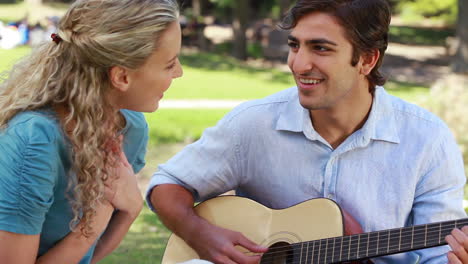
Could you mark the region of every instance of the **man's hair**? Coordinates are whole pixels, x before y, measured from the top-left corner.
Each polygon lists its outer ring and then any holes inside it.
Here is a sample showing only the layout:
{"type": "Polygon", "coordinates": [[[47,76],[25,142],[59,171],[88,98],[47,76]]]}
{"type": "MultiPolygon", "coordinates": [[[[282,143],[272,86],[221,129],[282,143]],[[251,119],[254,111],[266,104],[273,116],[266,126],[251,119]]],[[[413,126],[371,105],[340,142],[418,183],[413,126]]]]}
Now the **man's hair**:
{"type": "Polygon", "coordinates": [[[390,6],[387,0],[299,0],[286,15],[281,24],[280,27],[288,30],[294,28],[300,19],[309,14],[315,12],[319,12],[326,13],[335,17],[344,29],[346,37],[352,45],[353,51],[351,65],[356,66],[362,54],[370,54],[376,49],[380,51],[380,56],[375,66],[369,75],[366,76],[369,82],[369,91],[373,93],[376,85],[382,85],[387,81],[379,71],[386,50],[388,45],[388,33],[391,16],[390,6]]]}

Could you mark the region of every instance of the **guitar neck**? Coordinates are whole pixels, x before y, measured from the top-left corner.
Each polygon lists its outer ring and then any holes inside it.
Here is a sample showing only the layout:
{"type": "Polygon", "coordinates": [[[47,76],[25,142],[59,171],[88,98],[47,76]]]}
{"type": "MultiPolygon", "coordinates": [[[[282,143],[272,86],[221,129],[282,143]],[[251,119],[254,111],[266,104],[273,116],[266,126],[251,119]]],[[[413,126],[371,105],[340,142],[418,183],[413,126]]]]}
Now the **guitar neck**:
{"type": "Polygon", "coordinates": [[[468,218],[456,220],[408,227],[372,232],[340,237],[335,237],[298,243],[293,245],[296,252],[300,252],[301,256],[301,263],[329,263],[353,261],[415,250],[443,245],[446,245],[445,236],[450,234],[453,228],[460,228],[468,224],[468,218]]]}

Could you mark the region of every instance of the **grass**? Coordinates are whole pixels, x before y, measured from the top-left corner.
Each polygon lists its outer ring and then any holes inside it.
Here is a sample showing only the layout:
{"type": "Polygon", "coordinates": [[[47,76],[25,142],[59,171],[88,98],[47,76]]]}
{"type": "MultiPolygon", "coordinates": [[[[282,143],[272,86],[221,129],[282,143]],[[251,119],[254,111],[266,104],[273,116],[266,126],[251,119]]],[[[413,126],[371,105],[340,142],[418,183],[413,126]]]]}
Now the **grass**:
{"type": "Polygon", "coordinates": [[[55,3],[54,5],[33,5],[22,2],[21,3],[11,4],[0,4],[0,20],[6,23],[11,22],[15,22],[23,19],[27,17],[30,24],[34,24],[38,22],[43,22],[43,19],[48,16],[62,16],[66,11],[69,5],[65,4],[59,4],[55,3]]]}
{"type": "Polygon", "coordinates": [[[0,72],[3,72],[11,69],[11,68],[16,61],[31,52],[30,48],[26,46],[22,47],[20,47],[13,49],[8,50],[0,49],[0,72]]]}
{"type": "Polygon", "coordinates": [[[145,115],[150,127],[150,145],[155,145],[163,143],[190,142],[199,138],[205,128],[215,125],[219,119],[225,115],[230,109],[161,109],[154,113],[145,115]]]}
{"type": "Polygon", "coordinates": [[[161,263],[162,256],[168,238],[170,233],[161,222],[156,215],[145,206],[144,208],[136,220],[132,225],[130,230],[121,244],[114,252],[98,263],[102,264],[128,263],[149,264],[157,264],[161,263]]]}

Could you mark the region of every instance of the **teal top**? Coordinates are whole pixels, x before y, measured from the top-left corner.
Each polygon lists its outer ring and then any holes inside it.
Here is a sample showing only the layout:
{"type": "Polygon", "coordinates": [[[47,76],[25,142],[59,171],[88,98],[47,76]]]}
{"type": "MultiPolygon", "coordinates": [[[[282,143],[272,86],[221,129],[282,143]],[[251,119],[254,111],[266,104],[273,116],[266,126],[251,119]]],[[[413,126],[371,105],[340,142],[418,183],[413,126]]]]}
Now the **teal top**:
{"type": "MultiPolygon", "coordinates": [[[[16,233],[32,235],[40,234],[40,242],[38,256],[42,255],[67,235],[71,231],[69,225],[73,215],[67,193],[68,176],[71,166],[70,146],[62,131],[55,113],[51,110],[23,111],[10,120],[6,129],[0,131],[0,230],[16,233]]],[[[135,173],[139,172],[145,164],[144,156],[148,139],[148,127],[143,114],[126,110],[121,111],[126,120],[126,125],[122,133],[124,137],[124,152],[135,173]]],[[[80,264],[90,263],[94,250],[94,244],[81,261],[80,264]]]]}

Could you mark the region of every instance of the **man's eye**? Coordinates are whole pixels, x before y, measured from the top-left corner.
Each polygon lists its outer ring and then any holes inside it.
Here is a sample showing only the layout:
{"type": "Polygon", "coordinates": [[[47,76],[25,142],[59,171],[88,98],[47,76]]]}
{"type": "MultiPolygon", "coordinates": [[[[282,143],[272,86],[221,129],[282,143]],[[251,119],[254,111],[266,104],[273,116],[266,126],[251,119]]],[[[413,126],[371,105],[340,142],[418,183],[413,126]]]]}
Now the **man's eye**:
{"type": "Polygon", "coordinates": [[[297,43],[293,42],[288,42],[288,44],[287,44],[290,48],[295,49],[299,48],[299,45],[297,43]]]}
{"type": "Polygon", "coordinates": [[[323,46],[314,46],[314,49],[317,51],[329,51],[329,49],[323,46]]]}

